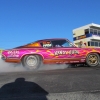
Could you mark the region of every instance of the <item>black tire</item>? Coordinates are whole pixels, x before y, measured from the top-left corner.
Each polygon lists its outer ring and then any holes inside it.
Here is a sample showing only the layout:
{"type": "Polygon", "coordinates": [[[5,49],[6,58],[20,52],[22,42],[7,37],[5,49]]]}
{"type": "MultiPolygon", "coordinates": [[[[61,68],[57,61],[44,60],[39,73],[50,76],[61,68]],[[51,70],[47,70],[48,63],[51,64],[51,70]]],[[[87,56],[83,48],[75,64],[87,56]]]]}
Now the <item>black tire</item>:
{"type": "Polygon", "coordinates": [[[100,64],[100,56],[96,53],[91,53],[87,55],[86,60],[86,64],[90,67],[98,67],[100,64]],[[95,57],[95,58],[94,59],[94,57],[95,57]],[[93,63],[90,63],[91,62],[93,63]]]}
{"type": "Polygon", "coordinates": [[[25,55],[27,56],[23,57],[22,61],[22,65],[26,68],[30,70],[36,70],[41,66],[42,62],[42,58],[38,55],[25,55]],[[33,61],[32,62],[32,60],[33,60],[33,61]]]}

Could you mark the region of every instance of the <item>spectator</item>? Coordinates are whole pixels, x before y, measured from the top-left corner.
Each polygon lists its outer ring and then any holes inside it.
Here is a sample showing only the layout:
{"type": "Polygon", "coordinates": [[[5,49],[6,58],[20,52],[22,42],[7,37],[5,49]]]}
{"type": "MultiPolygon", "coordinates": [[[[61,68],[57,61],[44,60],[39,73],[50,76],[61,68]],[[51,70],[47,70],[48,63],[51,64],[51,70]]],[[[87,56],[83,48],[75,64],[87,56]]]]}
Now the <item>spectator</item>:
{"type": "Polygon", "coordinates": [[[79,45],[80,48],[85,47],[86,47],[86,44],[82,42],[84,41],[80,41],[80,47],[79,45]]]}

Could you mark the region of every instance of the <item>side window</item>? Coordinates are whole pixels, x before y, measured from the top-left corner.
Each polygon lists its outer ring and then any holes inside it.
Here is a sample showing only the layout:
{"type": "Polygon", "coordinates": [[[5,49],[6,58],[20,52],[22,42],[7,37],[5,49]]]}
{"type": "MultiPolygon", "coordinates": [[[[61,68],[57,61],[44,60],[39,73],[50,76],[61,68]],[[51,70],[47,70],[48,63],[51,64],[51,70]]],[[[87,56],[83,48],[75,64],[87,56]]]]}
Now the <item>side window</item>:
{"type": "Polygon", "coordinates": [[[47,48],[48,48],[52,47],[52,45],[50,41],[44,41],[40,43],[42,47],[47,48]]]}
{"type": "Polygon", "coordinates": [[[100,37],[100,30],[98,30],[98,34],[100,37]]]}
{"type": "Polygon", "coordinates": [[[94,42],[91,42],[91,46],[94,46],[94,42]]]}
{"type": "Polygon", "coordinates": [[[64,47],[72,47],[72,44],[66,41],[64,44],[61,45],[64,47]]]}
{"type": "Polygon", "coordinates": [[[85,34],[89,34],[89,29],[86,29],[85,32],[85,34]]]}
{"type": "Polygon", "coordinates": [[[93,29],[90,29],[90,33],[94,34],[93,33],[93,29]]]}
{"type": "Polygon", "coordinates": [[[90,40],[88,43],[88,46],[90,46],[90,40]]]}
{"type": "Polygon", "coordinates": [[[94,35],[97,35],[97,30],[94,30],[94,35]]]}
{"type": "Polygon", "coordinates": [[[54,47],[72,47],[73,45],[73,44],[65,40],[55,40],[57,41],[52,41],[53,48],[54,47]]]}

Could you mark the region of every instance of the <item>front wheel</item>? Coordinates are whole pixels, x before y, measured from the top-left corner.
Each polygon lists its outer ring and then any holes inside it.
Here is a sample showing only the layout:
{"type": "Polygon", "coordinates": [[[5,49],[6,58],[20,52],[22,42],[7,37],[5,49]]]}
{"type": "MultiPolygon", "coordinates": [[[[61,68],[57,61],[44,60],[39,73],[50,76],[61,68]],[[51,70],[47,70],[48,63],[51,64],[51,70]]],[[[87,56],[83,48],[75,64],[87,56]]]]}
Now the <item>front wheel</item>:
{"type": "Polygon", "coordinates": [[[42,63],[42,60],[40,56],[38,55],[26,55],[22,60],[22,62],[23,66],[30,70],[35,70],[39,68],[42,63]]]}
{"type": "Polygon", "coordinates": [[[96,53],[92,53],[88,54],[88,56],[86,58],[86,64],[91,67],[98,67],[100,64],[100,56],[96,53]]]}

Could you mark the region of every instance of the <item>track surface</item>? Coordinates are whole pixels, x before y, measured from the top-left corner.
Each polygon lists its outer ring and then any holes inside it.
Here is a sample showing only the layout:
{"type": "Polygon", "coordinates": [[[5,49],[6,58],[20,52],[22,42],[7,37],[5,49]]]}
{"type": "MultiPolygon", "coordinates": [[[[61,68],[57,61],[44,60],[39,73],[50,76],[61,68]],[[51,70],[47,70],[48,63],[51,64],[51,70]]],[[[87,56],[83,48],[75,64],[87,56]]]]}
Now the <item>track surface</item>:
{"type": "Polygon", "coordinates": [[[88,100],[89,100],[89,95],[91,100],[100,100],[100,98],[96,99],[98,93],[98,98],[99,97],[100,97],[99,91],[100,89],[100,68],[95,69],[95,68],[84,67],[81,67],[77,68],[71,68],[55,70],[45,71],[40,71],[34,72],[30,71],[22,72],[18,72],[0,73],[0,100],[36,100],[66,100],[69,98],[68,96],[67,99],[64,99],[64,97],[69,95],[70,97],[72,96],[72,99],[70,98],[70,100],[84,100],[83,98],[85,95],[83,97],[82,93],[89,93],[88,100]],[[80,97],[80,99],[76,99],[74,98],[78,96],[81,96],[82,94],[82,98],[80,97]],[[92,91],[93,92],[94,96],[91,95],[92,91]],[[95,94],[94,93],[97,93],[95,96],[95,94]],[[53,94],[52,95],[52,96],[49,95],[53,94]],[[75,97],[73,97],[74,96],[75,94],[75,97]],[[37,98],[38,96],[38,99],[37,98]]]}

